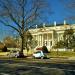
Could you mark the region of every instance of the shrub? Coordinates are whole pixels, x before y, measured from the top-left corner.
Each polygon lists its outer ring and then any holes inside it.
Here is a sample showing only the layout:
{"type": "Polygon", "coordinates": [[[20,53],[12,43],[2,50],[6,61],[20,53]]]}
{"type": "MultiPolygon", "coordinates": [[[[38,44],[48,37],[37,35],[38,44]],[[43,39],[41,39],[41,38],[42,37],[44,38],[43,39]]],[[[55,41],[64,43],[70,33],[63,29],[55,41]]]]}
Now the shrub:
{"type": "Polygon", "coordinates": [[[49,53],[47,47],[45,46],[43,46],[42,49],[44,53],[49,53]]]}
{"type": "Polygon", "coordinates": [[[2,52],[7,52],[7,47],[5,45],[2,49],[2,52]]]}

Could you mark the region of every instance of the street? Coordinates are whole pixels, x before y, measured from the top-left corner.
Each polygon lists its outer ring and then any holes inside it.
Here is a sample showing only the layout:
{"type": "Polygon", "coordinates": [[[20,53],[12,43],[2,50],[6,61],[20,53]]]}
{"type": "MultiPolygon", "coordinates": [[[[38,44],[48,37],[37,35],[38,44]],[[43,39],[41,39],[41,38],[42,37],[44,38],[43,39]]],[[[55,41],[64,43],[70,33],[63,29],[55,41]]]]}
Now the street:
{"type": "MultiPolygon", "coordinates": [[[[0,75],[75,75],[75,64],[73,63],[74,64],[70,63],[44,63],[34,62],[30,62],[22,61],[24,62],[21,61],[7,60],[0,59],[0,75]]],[[[38,60],[40,59],[36,59],[36,61],[40,61],[42,59],[38,60]]],[[[48,61],[44,59],[43,61],[48,61]]]]}

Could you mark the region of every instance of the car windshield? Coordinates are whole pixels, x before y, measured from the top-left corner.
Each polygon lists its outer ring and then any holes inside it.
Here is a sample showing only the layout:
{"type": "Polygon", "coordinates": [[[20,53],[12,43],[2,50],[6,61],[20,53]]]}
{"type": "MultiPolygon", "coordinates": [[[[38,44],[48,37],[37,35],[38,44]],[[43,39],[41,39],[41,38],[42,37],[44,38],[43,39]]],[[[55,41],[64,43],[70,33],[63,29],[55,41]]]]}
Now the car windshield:
{"type": "Polygon", "coordinates": [[[34,52],[37,53],[41,53],[41,51],[36,51],[38,52],[34,52]]]}

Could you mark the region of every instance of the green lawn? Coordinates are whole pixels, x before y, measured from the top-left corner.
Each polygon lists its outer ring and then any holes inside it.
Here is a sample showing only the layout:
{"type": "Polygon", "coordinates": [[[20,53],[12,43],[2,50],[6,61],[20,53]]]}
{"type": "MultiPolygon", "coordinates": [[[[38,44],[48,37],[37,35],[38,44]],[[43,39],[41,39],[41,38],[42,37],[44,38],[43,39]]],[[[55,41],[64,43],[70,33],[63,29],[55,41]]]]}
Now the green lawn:
{"type": "Polygon", "coordinates": [[[55,51],[52,51],[47,55],[52,56],[65,56],[70,57],[71,56],[75,56],[75,52],[71,51],[57,51],[59,52],[55,51]]]}
{"type": "MultiPolygon", "coordinates": [[[[48,56],[51,57],[57,57],[58,56],[63,57],[61,56],[66,57],[71,57],[71,56],[75,57],[75,52],[71,51],[57,51],[59,52],[55,51],[50,51],[50,53],[48,53],[48,56]]],[[[8,52],[0,52],[0,56],[4,56],[2,55],[6,56],[8,52]]],[[[34,52],[28,52],[28,55],[30,55],[34,52]]],[[[25,53],[26,56],[27,54],[27,52],[23,52],[25,53]]]]}

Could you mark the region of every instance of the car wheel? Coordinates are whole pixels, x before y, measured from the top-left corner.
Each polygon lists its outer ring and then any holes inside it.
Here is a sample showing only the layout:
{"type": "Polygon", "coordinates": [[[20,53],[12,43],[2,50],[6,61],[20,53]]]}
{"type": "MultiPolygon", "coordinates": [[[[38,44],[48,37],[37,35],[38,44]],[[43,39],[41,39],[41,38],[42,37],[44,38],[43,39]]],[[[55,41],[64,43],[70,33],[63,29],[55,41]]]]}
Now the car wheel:
{"type": "Polygon", "coordinates": [[[43,57],[40,58],[43,59],[43,57]]]}
{"type": "Polygon", "coordinates": [[[17,55],[14,56],[17,58],[17,55]]]}

